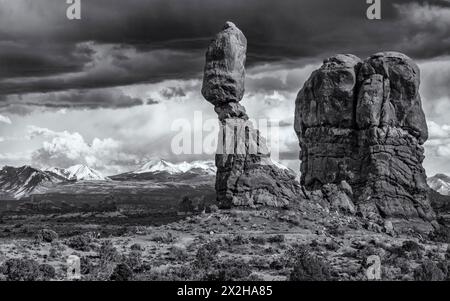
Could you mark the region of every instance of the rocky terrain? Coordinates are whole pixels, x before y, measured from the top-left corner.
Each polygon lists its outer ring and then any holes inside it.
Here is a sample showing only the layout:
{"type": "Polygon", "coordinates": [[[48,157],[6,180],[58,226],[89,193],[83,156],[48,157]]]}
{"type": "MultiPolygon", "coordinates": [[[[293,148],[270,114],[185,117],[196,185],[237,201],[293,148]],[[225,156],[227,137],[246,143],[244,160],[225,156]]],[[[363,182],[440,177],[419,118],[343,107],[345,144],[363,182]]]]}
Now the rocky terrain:
{"type": "MultiPolygon", "coordinates": [[[[313,73],[300,91],[296,100],[295,127],[301,148],[301,184],[295,180],[295,174],[272,161],[265,140],[249,121],[241,100],[244,94],[246,38],[234,24],[228,22],[207,49],[202,94],[214,107],[221,124],[220,137],[224,143],[218,149],[214,168],[210,163],[176,164],[165,161],[152,161],[135,171],[111,177],[105,181],[65,181],[56,185],[58,193],[36,193],[28,200],[0,201],[0,280],[67,280],[67,260],[71,254],[80,258],[81,280],[357,280],[372,279],[373,257],[379,264],[380,280],[450,280],[450,238],[448,197],[428,188],[423,167],[423,144],[427,138],[427,128],[418,93],[419,71],[414,62],[403,54],[389,52],[376,54],[363,61],[352,55],[337,55],[325,60],[321,68],[313,73]]],[[[35,170],[8,169],[2,174],[2,187],[7,187],[5,175],[26,187],[34,176],[51,183],[48,173],[35,170]]]]}
{"type": "Polygon", "coordinates": [[[427,236],[411,227],[408,233],[398,233],[388,225],[372,224],[357,217],[331,210],[310,202],[304,202],[288,209],[266,208],[255,210],[247,208],[222,210],[218,211],[211,206],[205,213],[200,212],[160,226],[149,226],[142,222],[138,225],[102,225],[87,223],[76,233],[64,231],[63,222],[52,224],[41,215],[40,229],[34,229],[25,223],[3,219],[0,230],[15,233],[14,238],[1,238],[0,260],[2,267],[0,278],[7,280],[66,280],[67,267],[66,262],[69,255],[76,255],[81,258],[81,280],[367,280],[367,257],[377,255],[381,260],[381,280],[444,280],[449,278],[448,267],[450,252],[448,246],[448,237],[439,232],[427,236]],[[19,237],[19,233],[28,235],[19,237]]]}

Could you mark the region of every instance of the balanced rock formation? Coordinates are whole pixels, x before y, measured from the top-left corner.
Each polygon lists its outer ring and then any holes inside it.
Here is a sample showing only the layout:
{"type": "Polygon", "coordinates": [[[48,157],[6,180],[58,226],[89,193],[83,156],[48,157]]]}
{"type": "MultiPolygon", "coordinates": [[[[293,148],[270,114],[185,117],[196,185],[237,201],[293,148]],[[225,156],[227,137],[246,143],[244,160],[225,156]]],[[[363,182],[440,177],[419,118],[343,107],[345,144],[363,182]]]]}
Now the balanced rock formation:
{"type": "Polygon", "coordinates": [[[422,165],[424,154],[423,144],[428,138],[426,120],[422,110],[419,92],[419,68],[408,56],[394,52],[384,52],[373,55],[364,61],[353,55],[337,55],[325,60],[322,66],[311,75],[297,96],[295,116],[295,130],[299,139],[301,150],[301,184],[310,190],[318,189],[327,184],[338,184],[344,181],[350,184],[353,192],[353,201],[364,216],[370,216],[433,219],[434,215],[427,197],[426,175],[422,165]]]}
{"type": "Polygon", "coordinates": [[[285,169],[277,167],[270,159],[270,153],[265,140],[249,120],[244,107],[239,102],[243,99],[244,92],[245,68],[247,41],[242,32],[232,22],[228,22],[207,48],[202,93],[206,100],[215,106],[215,111],[218,115],[221,128],[219,135],[219,143],[215,161],[217,169],[216,182],[216,188],[217,198],[221,207],[226,208],[233,206],[253,206],[262,205],[280,207],[287,206],[291,200],[297,199],[300,192],[300,185],[294,180],[295,176],[285,169]]]}

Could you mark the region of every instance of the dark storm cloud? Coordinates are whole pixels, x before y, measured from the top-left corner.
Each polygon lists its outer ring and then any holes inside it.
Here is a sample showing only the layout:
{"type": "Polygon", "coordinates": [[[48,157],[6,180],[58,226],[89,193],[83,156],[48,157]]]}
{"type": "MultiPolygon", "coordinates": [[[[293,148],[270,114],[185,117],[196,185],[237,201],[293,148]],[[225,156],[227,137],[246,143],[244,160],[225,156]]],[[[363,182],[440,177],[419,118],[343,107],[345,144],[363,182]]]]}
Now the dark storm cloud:
{"type": "MultiPolygon", "coordinates": [[[[218,31],[226,20],[231,20],[241,28],[248,38],[248,64],[252,66],[267,62],[303,59],[321,59],[335,52],[350,52],[363,57],[381,50],[392,50],[403,51],[416,58],[427,58],[450,53],[449,27],[445,21],[445,15],[439,15],[439,9],[449,7],[449,1],[418,1],[396,0],[382,1],[382,20],[368,21],[365,16],[367,5],[365,0],[309,0],[305,1],[293,0],[229,0],[225,1],[213,0],[98,0],[82,1],[82,21],[68,21],[65,16],[66,2],[59,0],[18,0],[0,9],[0,94],[11,94],[121,86],[137,83],[161,81],[165,79],[201,77],[204,49],[213,35],[218,31]],[[106,50],[103,45],[114,45],[106,50]]],[[[281,83],[274,83],[274,89],[281,83]]]]}
{"type": "Polygon", "coordinates": [[[57,74],[82,71],[85,64],[91,61],[93,52],[91,48],[80,45],[66,45],[62,44],[48,45],[36,45],[32,43],[20,41],[18,42],[0,41],[0,57],[1,61],[0,74],[0,80],[18,77],[47,76],[57,74]]]}
{"type": "MultiPolygon", "coordinates": [[[[40,92],[40,93],[73,89],[85,89],[102,88],[120,86],[142,83],[152,83],[161,81],[167,79],[176,79],[197,76],[196,67],[200,62],[200,54],[195,55],[191,53],[169,50],[154,50],[147,52],[137,52],[134,48],[128,47],[124,48],[110,47],[106,47],[109,49],[96,49],[96,57],[83,72],[74,73],[44,77],[38,77],[21,79],[15,78],[0,81],[0,94],[14,94],[40,92]],[[173,64],[174,60],[178,64],[173,64]]],[[[96,44],[92,44],[93,49],[103,47],[96,44]]]]}
{"type": "Polygon", "coordinates": [[[71,91],[20,95],[13,95],[6,97],[4,101],[0,101],[0,112],[7,112],[11,114],[22,115],[26,115],[32,112],[29,107],[37,106],[58,109],[70,108],[77,109],[115,108],[123,108],[143,105],[144,103],[148,105],[158,103],[150,99],[146,101],[138,98],[128,96],[118,89],[114,88],[110,89],[79,90],[71,91]]]}

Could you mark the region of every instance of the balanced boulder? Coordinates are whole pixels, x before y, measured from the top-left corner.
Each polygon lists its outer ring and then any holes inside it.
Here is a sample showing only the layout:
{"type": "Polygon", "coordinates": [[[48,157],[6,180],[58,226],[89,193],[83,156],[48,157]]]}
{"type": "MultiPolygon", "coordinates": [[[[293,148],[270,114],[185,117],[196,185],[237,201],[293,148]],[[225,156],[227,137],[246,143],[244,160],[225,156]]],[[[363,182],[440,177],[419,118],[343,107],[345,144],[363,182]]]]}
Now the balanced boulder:
{"type": "Polygon", "coordinates": [[[285,207],[292,201],[297,200],[301,191],[299,184],[295,180],[295,175],[285,168],[281,168],[272,162],[269,149],[265,140],[249,120],[244,107],[240,103],[244,94],[245,68],[247,41],[242,32],[232,22],[227,22],[222,30],[211,43],[207,49],[202,92],[205,99],[214,105],[220,124],[219,142],[215,160],[217,168],[216,183],[216,192],[219,203],[222,208],[229,208],[233,206],[248,206],[253,207],[261,205],[279,207],[285,207]]]}

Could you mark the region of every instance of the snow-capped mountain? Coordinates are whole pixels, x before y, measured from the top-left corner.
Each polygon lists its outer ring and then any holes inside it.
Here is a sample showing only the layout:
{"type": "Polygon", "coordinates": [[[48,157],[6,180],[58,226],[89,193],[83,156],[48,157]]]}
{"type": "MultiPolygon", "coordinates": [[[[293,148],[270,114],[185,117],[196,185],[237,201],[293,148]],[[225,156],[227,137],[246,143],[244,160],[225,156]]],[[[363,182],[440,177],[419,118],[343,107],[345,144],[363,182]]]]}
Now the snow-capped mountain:
{"type": "Polygon", "coordinates": [[[88,167],[84,165],[75,165],[65,169],[68,173],[68,179],[71,180],[81,181],[84,180],[96,181],[99,180],[107,180],[107,178],[98,171],[94,169],[88,167]]]}
{"type": "Polygon", "coordinates": [[[436,174],[436,175],[427,179],[427,182],[430,187],[431,188],[436,191],[443,195],[450,195],[450,177],[444,174],[436,174]]]}
{"type": "Polygon", "coordinates": [[[0,170],[0,191],[4,195],[9,195],[17,199],[28,196],[31,192],[38,192],[46,186],[64,181],[65,181],[65,178],[58,175],[50,173],[28,166],[23,166],[18,168],[6,166],[0,170]]]}
{"type": "Polygon", "coordinates": [[[108,178],[103,175],[98,171],[88,167],[84,165],[78,164],[80,165],[75,165],[65,169],[63,168],[49,168],[44,171],[46,171],[63,177],[67,180],[76,181],[88,181],[107,180],[108,178]]]}
{"type": "Polygon", "coordinates": [[[214,175],[216,171],[215,165],[213,161],[198,161],[177,163],[173,163],[163,160],[152,160],[147,163],[137,170],[132,172],[133,174],[153,173],[166,172],[172,175],[176,174],[180,174],[190,172],[205,172],[203,173],[214,175]]]}
{"type": "MultiPolygon", "coordinates": [[[[211,175],[215,175],[217,170],[214,161],[197,161],[176,163],[172,163],[161,159],[162,160],[152,160],[145,164],[137,170],[132,172],[133,174],[154,173],[159,173],[164,172],[168,173],[172,175],[188,173],[201,173],[211,175]]],[[[287,170],[292,171],[287,167],[280,163],[268,158],[266,162],[262,163],[274,165],[278,168],[282,170],[287,170]]]]}
{"type": "Polygon", "coordinates": [[[109,177],[113,180],[123,181],[134,180],[145,181],[189,183],[202,182],[213,182],[216,174],[216,169],[214,161],[199,161],[175,163],[160,159],[156,159],[148,162],[136,170],[129,172],[109,177]]]}
{"type": "Polygon", "coordinates": [[[54,174],[59,176],[62,177],[67,180],[69,175],[68,171],[66,169],[62,168],[55,167],[51,167],[44,170],[47,173],[54,174]]]}

